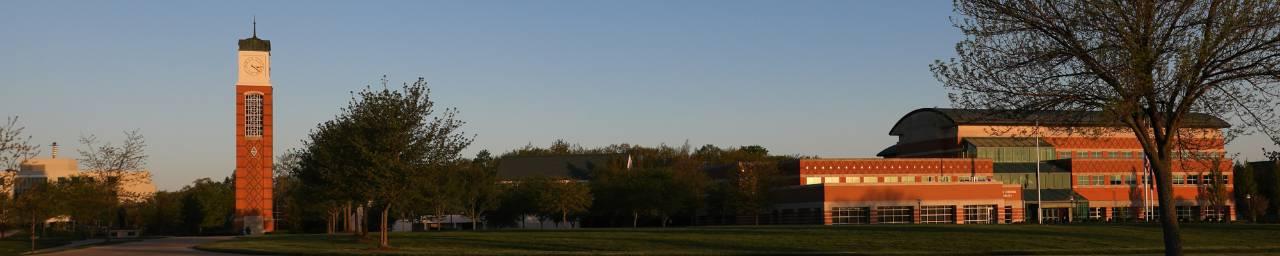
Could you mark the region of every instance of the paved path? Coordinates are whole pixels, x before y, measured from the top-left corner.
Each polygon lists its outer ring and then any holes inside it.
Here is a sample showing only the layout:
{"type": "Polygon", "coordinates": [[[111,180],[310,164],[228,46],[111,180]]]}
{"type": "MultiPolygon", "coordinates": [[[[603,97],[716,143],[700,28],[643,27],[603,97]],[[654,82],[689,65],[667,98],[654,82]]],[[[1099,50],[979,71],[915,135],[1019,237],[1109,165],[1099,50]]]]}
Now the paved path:
{"type": "Polygon", "coordinates": [[[62,251],[41,255],[61,256],[82,255],[117,255],[123,256],[172,255],[237,255],[231,254],[208,252],[196,250],[192,248],[193,246],[220,240],[230,239],[233,237],[168,237],[170,238],[149,239],[141,241],[132,242],[110,245],[96,246],[88,248],[62,251]]]}

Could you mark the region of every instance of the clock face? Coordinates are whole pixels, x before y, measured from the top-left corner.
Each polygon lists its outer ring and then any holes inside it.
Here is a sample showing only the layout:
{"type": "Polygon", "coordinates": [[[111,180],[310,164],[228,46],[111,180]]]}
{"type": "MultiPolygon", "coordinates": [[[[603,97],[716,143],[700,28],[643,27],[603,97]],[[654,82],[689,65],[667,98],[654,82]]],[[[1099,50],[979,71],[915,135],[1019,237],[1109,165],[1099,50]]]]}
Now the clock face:
{"type": "Polygon", "coordinates": [[[262,74],[265,70],[265,61],[260,57],[249,57],[244,60],[242,67],[246,74],[255,75],[262,74]]]}

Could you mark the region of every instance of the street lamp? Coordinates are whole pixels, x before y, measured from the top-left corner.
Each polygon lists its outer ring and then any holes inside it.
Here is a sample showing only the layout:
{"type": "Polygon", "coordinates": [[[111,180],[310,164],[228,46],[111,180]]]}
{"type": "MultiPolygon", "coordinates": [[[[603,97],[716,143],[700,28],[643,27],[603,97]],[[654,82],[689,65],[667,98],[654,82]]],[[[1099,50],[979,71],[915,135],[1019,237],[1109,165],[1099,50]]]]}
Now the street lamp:
{"type": "Polygon", "coordinates": [[[1073,222],[1075,215],[1077,215],[1077,208],[1076,200],[1074,194],[1069,196],[1070,204],[1068,219],[1068,222],[1073,222]]]}
{"type": "Polygon", "coordinates": [[[1246,194],[1246,208],[1248,209],[1251,219],[1251,223],[1256,223],[1256,212],[1252,207],[1252,205],[1251,194],[1246,194]]]}

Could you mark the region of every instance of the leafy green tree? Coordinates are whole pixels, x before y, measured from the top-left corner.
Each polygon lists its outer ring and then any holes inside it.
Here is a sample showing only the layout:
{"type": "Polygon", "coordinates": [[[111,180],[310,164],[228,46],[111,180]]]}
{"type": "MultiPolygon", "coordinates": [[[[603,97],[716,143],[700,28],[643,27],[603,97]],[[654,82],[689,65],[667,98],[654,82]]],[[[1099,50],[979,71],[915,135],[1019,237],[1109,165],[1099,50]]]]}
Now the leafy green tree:
{"type": "Polygon", "coordinates": [[[38,237],[37,231],[44,221],[58,212],[60,206],[55,199],[58,199],[57,190],[53,189],[51,185],[47,183],[35,183],[22,192],[18,194],[15,198],[14,204],[16,215],[20,220],[20,222],[27,224],[31,243],[31,250],[35,250],[38,237]]]}
{"type": "Polygon", "coordinates": [[[177,234],[185,231],[177,229],[184,226],[182,222],[184,218],[182,214],[182,200],[187,193],[180,191],[175,192],[169,191],[159,191],[145,201],[140,208],[142,213],[144,226],[148,233],[157,234],[177,234]]]}
{"type": "Polygon", "coordinates": [[[194,193],[187,192],[183,194],[181,201],[182,208],[181,206],[182,225],[184,228],[186,233],[193,234],[203,234],[204,221],[206,214],[198,195],[194,193]]]}
{"type": "Polygon", "coordinates": [[[456,118],[456,109],[447,109],[437,116],[434,102],[429,97],[426,80],[420,77],[415,83],[405,85],[399,90],[392,90],[385,87],[381,89],[367,88],[357,93],[348,107],[344,109],[344,120],[348,121],[352,131],[346,134],[345,142],[353,149],[349,157],[364,165],[358,171],[343,176],[361,178],[350,181],[354,186],[362,187],[367,197],[380,206],[379,247],[386,248],[390,246],[388,238],[388,216],[393,207],[412,205],[431,195],[404,192],[431,186],[430,178],[440,176],[441,170],[458,159],[460,151],[470,145],[472,138],[464,135],[460,129],[464,122],[456,118]]]}
{"type": "Polygon", "coordinates": [[[532,187],[543,189],[543,192],[539,193],[537,201],[541,212],[545,213],[552,216],[558,215],[559,219],[558,223],[568,223],[568,216],[583,212],[590,208],[592,201],[592,197],[590,189],[587,185],[568,180],[542,179],[537,179],[536,182],[541,182],[532,187]]]}
{"type": "Polygon", "coordinates": [[[735,183],[733,193],[730,194],[730,205],[740,214],[745,214],[751,216],[755,225],[759,225],[759,216],[768,210],[771,205],[772,191],[778,178],[778,171],[777,164],[773,162],[763,161],[759,162],[740,162],[738,166],[738,172],[734,173],[733,178],[730,182],[735,183]]]}
{"type": "Polygon", "coordinates": [[[456,176],[462,181],[458,193],[460,205],[465,215],[472,220],[472,230],[478,230],[477,222],[481,221],[486,212],[497,208],[500,198],[501,188],[497,181],[495,161],[487,150],[482,150],[477,155],[465,168],[459,168],[460,174],[456,176]]]}
{"type": "Polygon", "coordinates": [[[182,189],[188,194],[184,200],[184,215],[186,215],[186,208],[196,209],[195,216],[187,215],[192,220],[189,224],[195,225],[196,234],[203,234],[206,229],[216,229],[223,232],[230,231],[229,222],[234,210],[234,183],[228,178],[220,182],[216,182],[208,178],[200,178],[182,189]],[[190,207],[187,203],[195,203],[196,205],[190,207]]]}
{"type": "Polygon", "coordinates": [[[112,207],[116,205],[116,198],[111,196],[111,189],[107,183],[91,177],[81,176],[72,176],[54,181],[49,187],[48,191],[56,198],[51,203],[57,203],[57,213],[67,214],[76,223],[72,227],[75,233],[78,226],[87,226],[87,234],[90,238],[113,217],[114,212],[112,207]]]}

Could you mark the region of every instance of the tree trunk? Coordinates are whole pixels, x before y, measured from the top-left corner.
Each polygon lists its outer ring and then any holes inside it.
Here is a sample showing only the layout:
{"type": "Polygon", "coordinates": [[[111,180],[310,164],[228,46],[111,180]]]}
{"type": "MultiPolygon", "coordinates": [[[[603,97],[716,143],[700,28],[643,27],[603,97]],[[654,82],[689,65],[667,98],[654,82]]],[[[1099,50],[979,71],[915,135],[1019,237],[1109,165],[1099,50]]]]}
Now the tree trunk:
{"type": "Polygon", "coordinates": [[[637,228],[638,226],[638,212],[634,211],[633,212],[633,228],[637,228]]]}
{"type": "Polygon", "coordinates": [[[379,244],[379,248],[389,248],[388,232],[389,233],[387,221],[389,209],[391,208],[391,204],[389,204],[381,211],[380,232],[379,239],[380,243],[379,244]]]}
{"type": "Polygon", "coordinates": [[[1171,161],[1167,152],[1170,150],[1163,150],[1165,151],[1153,165],[1157,186],[1157,192],[1160,216],[1160,220],[1162,227],[1165,250],[1165,254],[1171,256],[1182,255],[1182,244],[1179,227],[1177,220],[1173,197],[1171,173],[1171,161]]]}
{"type": "Polygon", "coordinates": [[[562,216],[561,223],[567,223],[567,211],[562,211],[562,216]]]}
{"type": "Polygon", "coordinates": [[[353,216],[351,202],[347,202],[343,209],[344,213],[343,217],[344,231],[347,232],[351,232],[354,234],[356,233],[354,223],[353,225],[354,218],[353,216]]]}
{"type": "Polygon", "coordinates": [[[661,218],[662,221],[661,226],[662,228],[666,228],[667,226],[668,216],[664,213],[661,218]]]}
{"type": "Polygon", "coordinates": [[[35,214],[33,214],[31,220],[30,230],[31,248],[32,251],[36,250],[36,238],[37,240],[36,231],[36,219],[35,214]]]}

